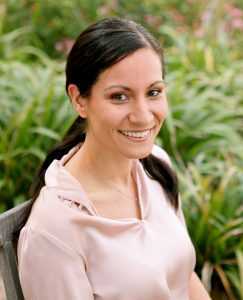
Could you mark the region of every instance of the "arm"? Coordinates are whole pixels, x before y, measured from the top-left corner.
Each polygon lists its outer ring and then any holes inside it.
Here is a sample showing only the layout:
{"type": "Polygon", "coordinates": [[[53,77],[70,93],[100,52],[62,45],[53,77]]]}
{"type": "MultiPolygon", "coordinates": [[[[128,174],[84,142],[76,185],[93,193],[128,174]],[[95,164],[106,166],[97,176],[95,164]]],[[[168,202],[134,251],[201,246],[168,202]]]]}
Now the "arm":
{"type": "Polygon", "coordinates": [[[190,282],[189,283],[189,294],[190,300],[209,300],[211,299],[209,295],[201,282],[199,278],[195,272],[193,272],[191,278],[190,282]]]}
{"type": "Polygon", "coordinates": [[[54,300],[52,299],[65,300],[69,299],[76,300],[94,300],[90,283],[86,275],[84,262],[82,256],[76,252],[67,245],[60,241],[50,234],[33,230],[28,226],[22,234],[21,242],[18,246],[19,270],[20,280],[25,300],[33,300],[31,299],[39,300],[54,300]]]}

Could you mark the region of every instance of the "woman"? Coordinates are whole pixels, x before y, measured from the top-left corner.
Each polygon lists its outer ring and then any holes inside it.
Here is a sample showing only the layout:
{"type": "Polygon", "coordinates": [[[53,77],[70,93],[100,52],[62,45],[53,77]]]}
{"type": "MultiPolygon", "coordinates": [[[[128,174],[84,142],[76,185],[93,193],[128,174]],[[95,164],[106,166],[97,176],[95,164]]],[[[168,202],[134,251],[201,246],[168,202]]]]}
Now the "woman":
{"type": "Polygon", "coordinates": [[[176,177],[171,168],[169,159],[166,153],[153,143],[167,115],[167,104],[164,80],[163,53],[157,41],[141,26],[132,21],[109,17],[92,25],[79,35],[69,54],[66,67],[66,89],[78,117],[69,130],[62,143],[49,153],[41,168],[33,189],[34,204],[27,222],[21,231],[18,246],[19,273],[25,299],[58,299],[89,300],[93,299],[112,300],[167,300],[210,299],[193,270],[195,265],[195,252],[185,226],[182,210],[179,202],[176,177]]]}

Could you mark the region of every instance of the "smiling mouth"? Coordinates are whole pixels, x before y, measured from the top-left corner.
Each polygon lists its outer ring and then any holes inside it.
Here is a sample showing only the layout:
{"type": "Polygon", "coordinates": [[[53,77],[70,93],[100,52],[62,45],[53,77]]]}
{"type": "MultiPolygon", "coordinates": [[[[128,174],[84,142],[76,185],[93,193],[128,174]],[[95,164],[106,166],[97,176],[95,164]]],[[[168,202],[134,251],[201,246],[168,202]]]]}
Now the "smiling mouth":
{"type": "Polygon", "coordinates": [[[138,139],[142,139],[146,138],[151,135],[152,130],[154,127],[149,129],[143,130],[132,131],[124,130],[118,130],[118,132],[127,137],[138,139]]]}

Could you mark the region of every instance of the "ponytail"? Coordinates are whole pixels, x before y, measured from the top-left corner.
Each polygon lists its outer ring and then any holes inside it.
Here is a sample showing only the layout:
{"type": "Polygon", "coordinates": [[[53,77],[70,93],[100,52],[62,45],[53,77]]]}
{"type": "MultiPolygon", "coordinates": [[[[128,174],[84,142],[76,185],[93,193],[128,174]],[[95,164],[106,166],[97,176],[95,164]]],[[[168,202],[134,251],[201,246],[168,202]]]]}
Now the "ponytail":
{"type": "Polygon", "coordinates": [[[48,153],[44,161],[37,172],[35,179],[30,188],[29,194],[33,204],[39,194],[41,189],[45,184],[45,173],[47,169],[54,159],[60,160],[62,156],[68,153],[73,147],[82,142],[84,142],[85,138],[85,132],[86,120],[78,116],[73,123],[66,133],[62,141],[55,146],[48,153]]]}
{"type": "Polygon", "coordinates": [[[145,171],[150,178],[158,181],[165,192],[169,201],[173,207],[174,207],[176,211],[178,208],[179,202],[178,197],[179,199],[178,188],[178,180],[176,174],[165,161],[162,160],[152,154],[151,154],[145,158],[141,159],[140,160],[143,166],[145,171]]]}

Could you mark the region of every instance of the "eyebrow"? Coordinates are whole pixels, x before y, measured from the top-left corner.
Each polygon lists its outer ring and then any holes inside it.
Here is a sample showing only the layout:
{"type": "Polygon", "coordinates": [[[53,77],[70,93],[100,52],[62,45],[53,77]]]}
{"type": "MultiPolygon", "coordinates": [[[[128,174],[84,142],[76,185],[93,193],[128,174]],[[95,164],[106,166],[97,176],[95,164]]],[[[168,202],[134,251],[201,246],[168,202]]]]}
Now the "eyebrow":
{"type": "MultiPolygon", "coordinates": [[[[110,86],[104,89],[106,90],[103,91],[111,90],[109,89],[116,88],[120,88],[124,89],[128,91],[131,91],[131,88],[128,87],[123,85],[112,85],[110,86]]],[[[165,81],[163,80],[160,80],[156,81],[151,84],[150,84],[148,88],[150,88],[155,85],[159,83],[163,83],[164,85],[165,81]]]]}

